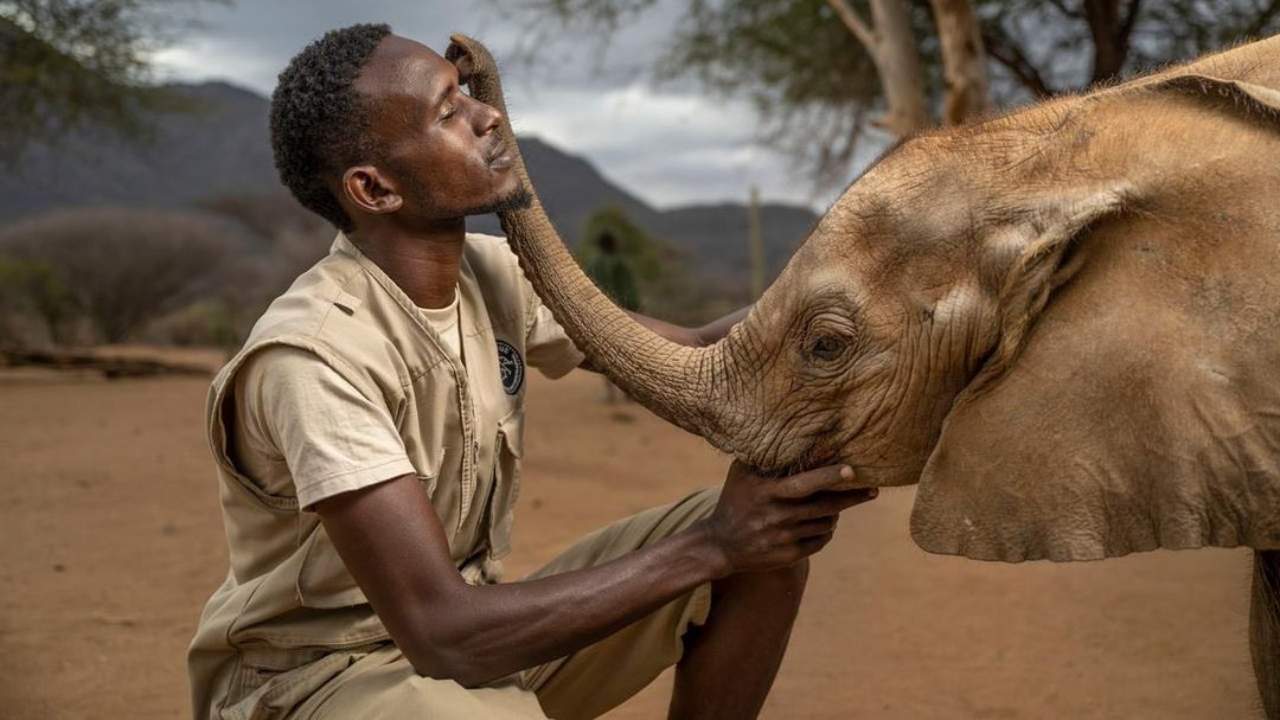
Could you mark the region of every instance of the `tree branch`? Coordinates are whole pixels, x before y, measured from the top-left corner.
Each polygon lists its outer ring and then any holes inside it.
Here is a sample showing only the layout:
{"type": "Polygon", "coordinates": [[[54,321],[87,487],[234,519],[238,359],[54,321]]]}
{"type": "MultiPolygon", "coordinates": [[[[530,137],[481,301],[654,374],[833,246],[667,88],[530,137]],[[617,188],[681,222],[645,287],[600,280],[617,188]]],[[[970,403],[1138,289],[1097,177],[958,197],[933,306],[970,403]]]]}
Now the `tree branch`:
{"type": "Polygon", "coordinates": [[[878,44],[878,39],[875,33],[857,13],[847,0],[827,0],[827,4],[833,9],[853,35],[864,45],[868,52],[875,55],[878,44]]]}
{"type": "Polygon", "coordinates": [[[1055,7],[1063,16],[1071,18],[1074,17],[1079,18],[1078,14],[1067,7],[1065,3],[1061,0],[1049,0],[1049,3],[1055,7]]]}
{"type": "Polygon", "coordinates": [[[1000,32],[984,27],[982,32],[983,40],[988,54],[1009,70],[1038,100],[1054,96],[1057,92],[1048,85],[1041,74],[1031,63],[1019,47],[1000,32]]]}
{"type": "Polygon", "coordinates": [[[1140,11],[1142,0],[1131,0],[1127,13],[1118,32],[1119,44],[1124,47],[1128,47],[1130,39],[1140,11]]]}
{"type": "Polygon", "coordinates": [[[1250,38],[1256,37],[1280,11],[1280,0],[1273,0],[1264,10],[1263,9],[1246,30],[1245,37],[1250,38]]]}

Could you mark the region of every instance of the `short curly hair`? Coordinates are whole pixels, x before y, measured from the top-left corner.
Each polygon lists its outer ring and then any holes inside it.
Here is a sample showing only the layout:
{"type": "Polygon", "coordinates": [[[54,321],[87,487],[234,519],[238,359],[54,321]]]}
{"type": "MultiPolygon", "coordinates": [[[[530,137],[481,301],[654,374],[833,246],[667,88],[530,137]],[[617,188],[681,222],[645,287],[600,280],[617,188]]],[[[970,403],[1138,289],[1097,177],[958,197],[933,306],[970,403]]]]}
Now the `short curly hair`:
{"type": "Polygon", "coordinates": [[[370,124],[365,104],[354,87],[355,80],[379,43],[393,31],[388,24],[358,24],[329,32],[300,51],[280,74],[271,100],[270,133],[275,164],[282,182],[301,204],[348,233],[355,227],[324,179],[374,154],[376,150],[369,134],[370,124]]]}

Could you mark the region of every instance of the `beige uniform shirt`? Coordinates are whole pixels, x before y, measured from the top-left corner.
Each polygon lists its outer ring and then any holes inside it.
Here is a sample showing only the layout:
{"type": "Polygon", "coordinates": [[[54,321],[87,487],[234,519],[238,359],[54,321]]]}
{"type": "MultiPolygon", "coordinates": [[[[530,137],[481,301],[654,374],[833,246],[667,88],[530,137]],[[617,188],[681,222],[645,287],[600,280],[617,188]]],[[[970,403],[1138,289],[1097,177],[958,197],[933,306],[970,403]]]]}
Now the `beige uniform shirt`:
{"type": "Polygon", "coordinates": [[[353,656],[390,639],[309,508],[320,499],[412,473],[420,479],[449,537],[450,553],[463,576],[472,583],[496,581],[501,557],[508,553],[512,512],[519,483],[525,377],[528,364],[554,378],[579,364],[583,358],[538,299],[503,238],[468,234],[458,289],[461,353],[451,352],[432,331],[408,296],[341,234],[328,255],[305,273],[260,318],[242,349],[213,380],[208,403],[208,431],[217,466],[231,565],[227,578],[206,605],[188,656],[195,717],[255,717],[272,707],[288,707],[342,670],[353,656]],[[302,683],[270,683],[265,680],[308,663],[311,667],[302,683]]]}

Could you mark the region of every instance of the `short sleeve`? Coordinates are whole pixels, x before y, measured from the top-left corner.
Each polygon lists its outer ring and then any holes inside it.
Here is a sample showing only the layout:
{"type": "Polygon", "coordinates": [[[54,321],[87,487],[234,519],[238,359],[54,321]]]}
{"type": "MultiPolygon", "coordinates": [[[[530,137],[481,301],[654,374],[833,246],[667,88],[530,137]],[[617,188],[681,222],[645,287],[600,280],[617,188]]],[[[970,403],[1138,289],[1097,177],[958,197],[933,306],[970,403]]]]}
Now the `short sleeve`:
{"type": "Polygon", "coordinates": [[[240,453],[278,454],[287,468],[301,509],[308,509],[322,499],[384,482],[414,471],[390,412],[382,402],[365,397],[353,384],[315,354],[300,349],[281,346],[262,350],[248,360],[237,376],[238,413],[244,420],[239,434],[245,441],[240,453]]]}
{"type": "Polygon", "coordinates": [[[532,299],[526,336],[526,352],[528,363],[537,368],[548,378],[559,378],[581,364],[586,357],[576,346],[553,316],[552,312],[543,304],[530,286],[527,291],[532,299]]]}

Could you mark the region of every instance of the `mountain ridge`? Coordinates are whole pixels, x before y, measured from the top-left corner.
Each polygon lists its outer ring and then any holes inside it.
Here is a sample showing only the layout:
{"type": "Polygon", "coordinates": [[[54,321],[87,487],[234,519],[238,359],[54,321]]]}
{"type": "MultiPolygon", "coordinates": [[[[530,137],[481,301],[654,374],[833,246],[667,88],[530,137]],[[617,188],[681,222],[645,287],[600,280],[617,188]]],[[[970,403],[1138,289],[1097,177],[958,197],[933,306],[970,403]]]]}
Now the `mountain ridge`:
{"type": "MultiPolygon", "coordinates": [[[[27,148],[15,171],[0,176],[0,226],[60,208],[100,205],[170,208],[194,207],[219,197],[278,193],[281,189],[272,160],[267,127],[269,100],[251,90],[223,81],[167,84],[179,99],[192,101],[198,112],[154,112],[149,118],[153,131],[147,140],[125,139],[94,126],[74,132],[54,146],[36,144],[27,148]]],[[[622,209],[635,224],[686,254],[698,273],[732,283],[744,282],[750,271],[746,246],[747,206],[731,202],[701,203],[658,209],[612,180],[586,158],[560,149],[532,135],[518,138],[533,182],[554,224],[572,246],[580,243],[587,218],[596,210],[612,205],[622,209]]],[[[761,211],[768,277],[773,278],[819,217],[807,207],[765,202],[761,211]]],[[[501,232],[495,216],[469,218],[468,229],[483,232],[501,232]]]]}

